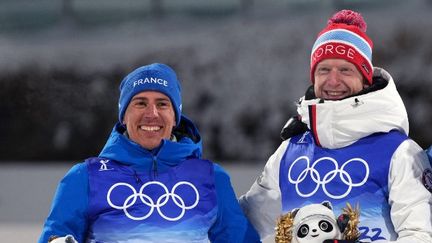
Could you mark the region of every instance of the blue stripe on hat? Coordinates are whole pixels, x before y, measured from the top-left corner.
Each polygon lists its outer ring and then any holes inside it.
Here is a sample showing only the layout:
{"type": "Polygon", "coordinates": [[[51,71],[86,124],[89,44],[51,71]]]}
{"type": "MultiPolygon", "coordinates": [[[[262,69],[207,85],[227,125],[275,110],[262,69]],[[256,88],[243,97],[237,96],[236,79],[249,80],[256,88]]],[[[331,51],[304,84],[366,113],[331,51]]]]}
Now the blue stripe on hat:
{"type": "Polygon", "coordinates": [[[364,55],[371,63],[372,57],[372,50],[369,44],[361,37],[353,32],[342,29],[336,29],[324,33],[316,40],[312,49],[312,53],[314,53],[315,49],[323,44],[323,43],[335,41],[336,42],[341,42],[345,43],[350,44],[355,47],[359,51],[364,54],[364,55]]]}

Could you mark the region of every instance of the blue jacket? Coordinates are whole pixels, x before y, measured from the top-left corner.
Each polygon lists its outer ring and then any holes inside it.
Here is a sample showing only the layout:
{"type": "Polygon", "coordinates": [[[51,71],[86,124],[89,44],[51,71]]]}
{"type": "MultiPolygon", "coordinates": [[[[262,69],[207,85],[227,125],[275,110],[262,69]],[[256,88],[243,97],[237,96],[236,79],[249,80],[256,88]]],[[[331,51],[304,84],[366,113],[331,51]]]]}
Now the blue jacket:
{"type": "MultiPolygon", "coordinates": [[[[121,162],[139,173],[149,173],[150,177],[157,177],[157,173],[162,173],[175,166],[186,159],[200,158],[202,153],[202,143],[201,138],[194,124],[182,115],[181,123],[174,131],[178,140],[177,142],[163,140],[160,146],[152,151],[146,150],[123,135],[125,129],[118,123],[114,128],[107,142],[99,156],[100,157],[121,162]]],[[[85,242],[88,231],[89,187],[89,175],[86,163],[79,163],[71,168],[59,184],[52,203],[51,210],[43,228],[39,243],[46,243],[51,235],[64,236],[70,234],[74,236],[78,242],[85,242]]],[[[211,242],[260,242],[257,232],[245,217],[238,203],[228,175],[221,166],[214,163],[214,176],[218,208],[216,220],[208,232],[208,236],[211,242]]]]}

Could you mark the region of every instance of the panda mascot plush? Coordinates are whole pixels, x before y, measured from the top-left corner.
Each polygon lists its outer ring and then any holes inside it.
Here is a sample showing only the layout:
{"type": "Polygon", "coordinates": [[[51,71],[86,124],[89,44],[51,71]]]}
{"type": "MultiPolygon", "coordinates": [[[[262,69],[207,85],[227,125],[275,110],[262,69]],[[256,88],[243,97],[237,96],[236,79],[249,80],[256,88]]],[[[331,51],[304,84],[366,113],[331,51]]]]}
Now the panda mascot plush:
{"type": "Polygon", "coordinates": [[[310,204],[299,209],[295,209],[280,217],[277,222],[275,243],[301,243],[352,242],[358,242],[359,234],[358,228],[359,218],[359,207],[354,208],[349,204],[343,209],[343,213],[336,219],[331,203],[326,201],[319,204],[310,204]]]}
{"type": "Polygon", "coordinates": [[[72,235],[68,235],[63,237],[54,236],[50,237],[51,238],[47,241],[50,243],[78,243],[74,238],[72,235]]]}

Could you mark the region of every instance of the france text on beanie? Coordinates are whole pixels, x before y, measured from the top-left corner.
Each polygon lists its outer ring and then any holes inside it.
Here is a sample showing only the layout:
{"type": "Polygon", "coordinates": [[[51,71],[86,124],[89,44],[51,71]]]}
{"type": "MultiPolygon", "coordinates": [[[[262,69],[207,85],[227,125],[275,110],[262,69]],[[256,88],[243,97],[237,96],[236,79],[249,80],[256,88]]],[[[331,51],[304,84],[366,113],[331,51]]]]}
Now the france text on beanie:
{"type": "Polygon", "coordinates": [[[119,120],[122,124],[125,112],[132,98],[137,94],[144,91],[155,91],[160,92],[169,97],[173,106],[175,112],[176,124],[177,126],[179,124],[180,120],[182,106],[181,95],[181,87],[176,74],[172,68],[167,65],[158,63],[143,66],[136,69],[127,75],[122,81],[119,88],[120,89],[119,108],[119,120]]]}

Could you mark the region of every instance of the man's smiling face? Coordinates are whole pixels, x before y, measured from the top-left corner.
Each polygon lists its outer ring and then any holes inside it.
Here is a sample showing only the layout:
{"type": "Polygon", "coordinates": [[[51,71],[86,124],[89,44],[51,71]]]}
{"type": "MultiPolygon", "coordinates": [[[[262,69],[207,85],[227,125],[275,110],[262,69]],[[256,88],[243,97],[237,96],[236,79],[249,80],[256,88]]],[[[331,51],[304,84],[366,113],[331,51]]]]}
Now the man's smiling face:
{"type": "Polygon", "coordinates": [[[358,70],[355,65],[343,59],[325,59],[318,64],[315,70],[314,75],[314,86],[315,94],[317,98],[321,98],[327,100],[339,100],[344,98],[355,94],[359,92],[367,86],[364,81],[362,74],[358,70]]]}
{"type": "Polygon", "coordinates": [[[140,93],[139,93],[133,97],[126,110],[123,122],[126,126],[128,135],[131,140],[141,145],[142,147],[150,150],[158,147],[163,139],[169,139],[171,135],[173,127],[175,126],[175,113],[171,101],[168,96],[167,96],[162,93],[154,91],[145,91],[140,93]]]}

